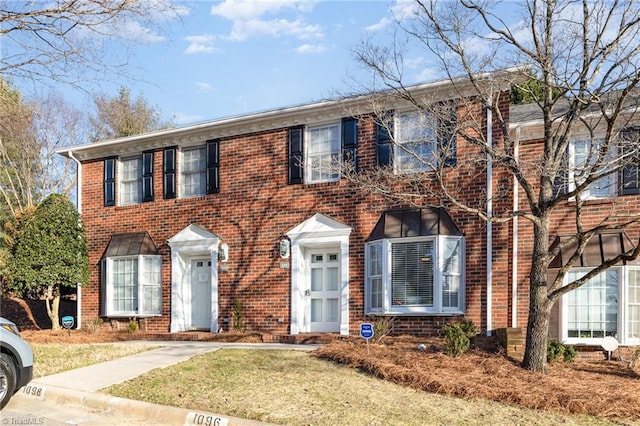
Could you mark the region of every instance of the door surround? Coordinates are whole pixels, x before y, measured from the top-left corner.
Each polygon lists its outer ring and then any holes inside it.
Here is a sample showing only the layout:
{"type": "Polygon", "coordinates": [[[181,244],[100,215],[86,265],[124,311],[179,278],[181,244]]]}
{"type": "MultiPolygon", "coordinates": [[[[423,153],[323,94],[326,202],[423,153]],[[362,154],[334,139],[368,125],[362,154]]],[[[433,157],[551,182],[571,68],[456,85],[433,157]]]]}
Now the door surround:
{"type": "Polygon", "coordinates": [[[349,238],[352,228],[322,214],[317,213],[284,234],[291,240],[291,309],[290,334],[297,334],[310,332],[309,324],[305,324],[305,311],[307,304],[305,300],[306,283],[308,279],[308,270],[305,257],[307,249],[330,248],[338,250],[340,258],[340,280],[339,284],[340,298],[340,335],[349,335],[349,238]]]}
{"type": "Polygon", "coordinates": [[[211,323],[209,329],[214,334],[218,331],[218,275],[217,262],[220,237],[195,224],[190,224],[167,241],[167,245],[171,248],[171,319],[170,332],[177,332],[187,331],[191,329],[191,260],[197,258],[207,258],[211,260],[211,278],[210,282],[211,294],[211,323]]]}

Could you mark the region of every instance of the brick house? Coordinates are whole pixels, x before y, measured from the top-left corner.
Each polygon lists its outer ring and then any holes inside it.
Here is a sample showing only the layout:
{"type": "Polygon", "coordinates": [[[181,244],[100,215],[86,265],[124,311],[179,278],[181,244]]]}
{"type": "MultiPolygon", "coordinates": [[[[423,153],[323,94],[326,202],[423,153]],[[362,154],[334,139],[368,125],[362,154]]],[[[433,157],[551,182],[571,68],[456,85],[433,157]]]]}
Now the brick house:
{"type": "MultiPolygon", "coordinates": [[[[487,333],[506,327],[526,327],[531,230],[525,221],[491,225],[456,209],[413,208],[393,205],[378,196],[362,191],[340,176],[332,165],[335,159],[349,158],[363,171],[391,164],[397,175],[422,169],[389,141],[389,133],[375,123],[368,99],[353,97],[268,111],[63,149],[60,153],[78,162],[78,199],[88,238],[91,270],[90,285],[80,291],[79,323],[86,324],[99,317],[115,323],[138,317],[143,328],[151,332],[226,331],[236,326],[272,334],[334,333],[357,334],[360,323],[386,316],[395,317],[394,332],[434,336],[445,323],[467,317],[487,333]]],[[[605,297],[618,289],[620,310],[605,309],[602,303],[580,304],[576,296],[564,297],[553,313],[552,336],[568,342],[596,344],[606,335],[615,335],[625,344],[640,344],[640,274],[636,284],[634,265],[621,265],[597,284],[585,287],[605,297]],[[606,317],[606,330],[579,328],[582,311],[606,317]]],[[[499,170],[451,167],[451,176],[464,200],[475,200],[498,187],[511,189],[506,196],[490,198],[494,212],[512,212],[523,200],[509,175],[499,170]]],[[[501,114],[510,122],[511,138],[518,140],[520,155],[537,156],[541,145],[539,121],[526,106],[509,108],[509,84],[499,90],[501,114]]],[[[383,107],[392,113],[397,143],[414,143],[416,122],[425,123],[410,105],[397,101],[383,107]]],[[[442,81],[410,87],[415,98],[427,97],[450,103],[465,84],[442,81]]],[[[502,129],[489,113],[477,108],[484,121],[479,131],[497,145],[503,141],[502,129]]],[[[477,156],[478,150],[458,137],[451,158],[452,165],[477,156]]],[[[625,233],[599,236],[595,251],[617,250],[627,237],[625,233]]],[[[626,182],[625,197],[616,197],[618,204],[632,210],[637,203],[638,182],[626,182]]],[[[558,238],[570,228],[570,202],[554,221],[558,238]]],[[[439,137],[432,131],[418,143],[427,153],[439,148],[439,137]]],[[[589,214],[598,215],[613,192],[589,205],[589,214]]]]}
{"type": "MultiPolygon", "coordinates": [[[[631,261],[618,263],[577,289],[563,296],[553,309],[550,326],[550,338],[588,350],[600,351],[606,337],[614,337],[621,346],[640,346],[640,260],[631,261]]],[[[580,217],[585,227],[594,227],[606,218],[610,223],[623,221],[638,213],[640,202],[640,183],[637,162],[626,165],[620,170],[592,183],[581,195],[586,201],[581,207],[580,217]]],[[[531,259],[532,229],[527,221],[516,218],[513,227],[513,237],[516,242],[511,272],[513,276],[510,305],[518,308],[512,311],[511,324],[526,327],[531,259]]],[[[571,268],[564,280],[565,284],[578,278],[604,261],[633,248],[638,242],[640,227],[633,225],[621,230],[601,231],[590,239],[583,254],[571,268]]],[[[565,155],[566,172],[554,182],[555,190],[565,194],[574,188],[575,181],[580,179],[575,169],[588,162],[589,151],[604,138],[605,129],[599,113],[585,118],[586,126],[577,128],[572,133],[568,151],[565,155]]],[[[534,104],[510,107],[510,135],[517,142],[520,158],[541,159],[543,130],[541,110],[534,104]]],[[[556,208],[551,219],[551,245],[576,232],[576,199],[570,197],[556,208]]],[[[613,129],[622,143],[615,149],[624,151],[626,142],[634,149],[639,137],[634,117],[622,114],[619,125],[613,129]]],[[[576,246],[570,246],[560,251],[551,264],[550,280],[560,267],[566,264],[576,246]]],[[[526,201],[521,188],[512,192],[514,205],[524,210],[526,201]]],[[[561,104],[555,112],[559,115],[565,112],[561,104]]]]}

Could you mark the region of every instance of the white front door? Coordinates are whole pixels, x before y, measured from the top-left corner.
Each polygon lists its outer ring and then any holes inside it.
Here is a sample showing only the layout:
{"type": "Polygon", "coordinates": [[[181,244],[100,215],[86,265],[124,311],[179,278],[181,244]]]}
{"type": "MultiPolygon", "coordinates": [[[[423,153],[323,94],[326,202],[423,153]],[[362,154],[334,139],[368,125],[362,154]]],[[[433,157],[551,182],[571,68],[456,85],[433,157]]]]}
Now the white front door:
{"type": "Polygon", "coordinates": [[[305,318],[310,332],[339,332],[341,311],[340,302],[340,253],[337,248],[332,250],[317,250],[309,251],[307,255],[307,264],[309,268],[309,286],[305,294],[308,300],[305,318]]]}
{"type": "Polygon", "coordinates": [[[211,283],[211,262],[210,258],[204,258],[200,259],[192,259],[191,264],[191,329],[210,329],[211,325],[211,313],[212,309],[211,302],[211,294],[212,290],[211,283]]]}

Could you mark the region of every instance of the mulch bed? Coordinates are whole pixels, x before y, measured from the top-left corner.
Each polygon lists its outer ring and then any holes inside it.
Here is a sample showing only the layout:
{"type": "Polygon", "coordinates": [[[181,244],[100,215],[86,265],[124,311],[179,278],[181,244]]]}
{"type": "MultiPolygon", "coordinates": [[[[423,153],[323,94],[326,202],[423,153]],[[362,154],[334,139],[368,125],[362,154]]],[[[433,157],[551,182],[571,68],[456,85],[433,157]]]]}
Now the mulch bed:
{"type": "Polygon", "coordinates": [[[520,367],[518,362],[508,359],[498,351],[491,351],[486,348],[473,348],[462,356],[454,358],[444,354],[440,339],[418,339],[411,337],[387,339],[383,344],[369,344],[369,354],[363,341],[337,341],[325,346],[314,352],[316,356],[366,371],[377,377],[428,392],[470,399],[480,398],[526,408],[545,410],[568,414],[587,414],[610,419],[640,420],[640,376],[621,362],[616,361],[561,363],[554,363],[550,365],[548,374],[533,373],[520,367]],[[427,349],[423,351],[416,350],[418,343],[426,343],[427,349]]]}

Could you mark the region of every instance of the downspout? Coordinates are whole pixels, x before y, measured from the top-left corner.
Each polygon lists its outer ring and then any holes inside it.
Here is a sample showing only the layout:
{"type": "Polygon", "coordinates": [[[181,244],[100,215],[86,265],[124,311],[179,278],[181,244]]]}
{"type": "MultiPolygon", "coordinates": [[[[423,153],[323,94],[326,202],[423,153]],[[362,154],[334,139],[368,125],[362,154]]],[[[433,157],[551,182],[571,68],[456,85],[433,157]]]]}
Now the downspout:
{"type": "MultiPolygon", "coordinates": [[[[82,214],[82,182],[81,175],[82,169],[80,161],[76,158],[71,150],[69,150],[68,153],[70,159],[75,162],[77,166],[76,181],[76,201],[77,209],[80,215],[82,214]]],[[[77,290],[77,295],[76,318],[76,328],[81,330],[82,322],[82,287],[78,285],[77,290]]]]}
{"type": "MultiPolygon", "coordinates": [[[[517,326],[517,320],[518,298],[517,294],[518,286],[517,282],[518,278],[518,216],[514,216],[512,224],[512,233],[513,237],[512,244],[512,306],[512,311],[511,326],[516,329],[517,326]]],[[[513,184],[513,212],[515,213],[518,209],[519,200],[518,193],[518,182],[514,177],[513,184]]],[[[519,157],[519,144],[521,128],[517,126],[516,131],[516,137],[514,143],[514,157],[517,161],[519,157]]]]}
{"type": "MultiPolygon", "coordinates": [[[[487,152],[487,180],[486,184],[487,220],[486,248],[487,252],[486,269],[487,273],[486,280],[486,294],[487,336],[492,336],[492,283],[493,279],[492,268],[492,224],[491,219],[493,214],[492,209],[492,195],[493,191],[492,178],[493,178],[491,153],[487,152]]],[[[493,143],[492,138],[492,112],[491,108],[487,108],[487,144],[490,151],[493,143]]],[[[492,101],[492,93],[490,93],[490,101],[492,101]]]]}

